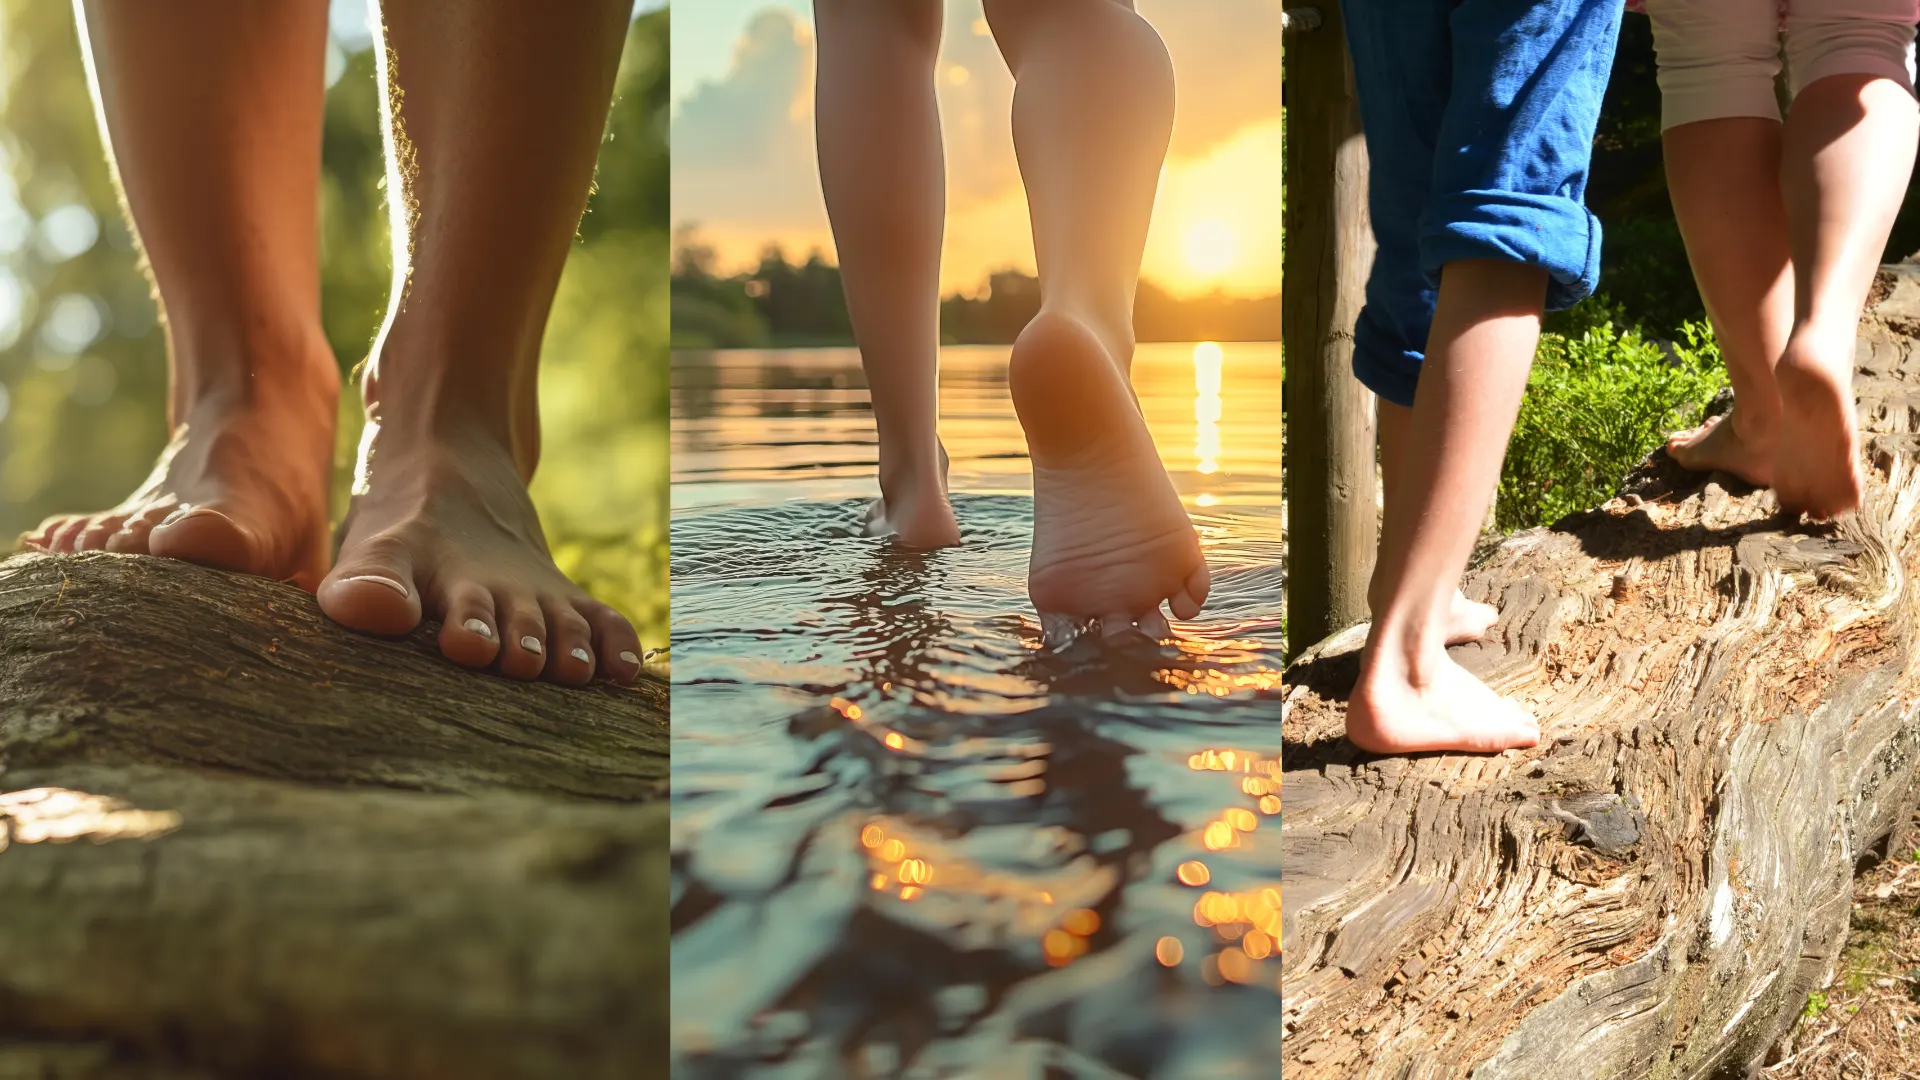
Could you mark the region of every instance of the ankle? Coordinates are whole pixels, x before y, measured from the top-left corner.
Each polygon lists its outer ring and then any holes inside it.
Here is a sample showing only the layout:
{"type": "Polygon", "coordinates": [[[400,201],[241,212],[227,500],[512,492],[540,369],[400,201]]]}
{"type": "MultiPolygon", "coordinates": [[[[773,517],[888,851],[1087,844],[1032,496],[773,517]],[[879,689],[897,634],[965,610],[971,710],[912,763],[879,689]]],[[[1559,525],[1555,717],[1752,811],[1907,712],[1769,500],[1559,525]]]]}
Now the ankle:
{"type": "Polygon", "coordinates": [[[174,377],[169,400],[174,423],[185,422],[190,414],[210,409],[217,411],[254,407],[263,401],[302,402],[331,411],[336,408],[342,381],[336,359],[319,326],[277,333],[248,327],[239,333],[171,332],[174,377]]]}

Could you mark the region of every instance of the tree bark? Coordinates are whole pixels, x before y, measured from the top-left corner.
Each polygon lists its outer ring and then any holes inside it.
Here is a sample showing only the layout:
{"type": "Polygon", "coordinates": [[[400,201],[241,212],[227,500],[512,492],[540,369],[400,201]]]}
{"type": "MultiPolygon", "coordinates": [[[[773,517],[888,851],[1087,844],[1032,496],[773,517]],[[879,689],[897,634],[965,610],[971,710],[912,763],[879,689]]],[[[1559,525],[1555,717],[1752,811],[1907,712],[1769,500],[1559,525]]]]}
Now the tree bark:
{"type": "Polygon", "coordinates": [[[398,643],[343,632],[293,587],[143,556],[21,556],[0,565],[0,1036],[0,1061],[33,1076],[143,1080],[242,1077],[633,1077],[663,1073],[667,1010],[667,687],[650,676],[636,689],[521,683],[461,670],[436,656],[431,626],[398,643]]]}
{"type": "Polygon", "coordinates": [[[1607,505],[1510,538],[1467,580],[1467,593],[1503,609],[1490,640],[1454,650],[1458,660],[1543,719],[1543,746],[1496,757],[1366,758],[1339,737],[1364,627],[1330,638],[1299,658],[1286,676],[1284,719],[1283,1061],[1288,1080],[1340,1077],[1743,1077],[1792,1026],[1810,991],[1830,979],[1849,925],[1851,875],[1900,821],[1920,758],[1920,520],[1920,342],[1920,267],[1885,268],[1861,333],[1856,387],[1870,468],[1864,510],[1832,526],[1796,525],[1776,513],[1773,497],[1725,477],[1685,475],[1658,452],[1607,505]]]}

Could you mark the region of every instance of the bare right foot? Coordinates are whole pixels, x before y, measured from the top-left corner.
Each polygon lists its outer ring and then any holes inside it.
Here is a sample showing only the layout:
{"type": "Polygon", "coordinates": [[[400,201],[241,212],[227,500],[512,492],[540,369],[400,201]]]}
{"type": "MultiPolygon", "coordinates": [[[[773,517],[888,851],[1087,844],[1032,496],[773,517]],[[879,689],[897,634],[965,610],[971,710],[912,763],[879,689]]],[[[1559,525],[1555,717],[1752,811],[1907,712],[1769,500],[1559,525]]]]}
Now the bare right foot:
{"type": "Polygon", "coordinates": [[[946,483],[948,457],[942,445],[939,451],[939,470],[937,475],[908,479],[895,476],[882,479],[883,495],[869,505],[863,520],[862,536],[892,536],[899,545],[927,550],[961,543],[959,528],[952,510],[946,483]]]}
{"type": "Polygon", "coordinates": [[[1834,361],[1816,357],[1798,340],[1788,348],[1775,369],[1783,404],[1780,438],[1774,455],[1773,486],[1782,509],[1803,512],[1816,519],[1830,518],[1859,507],[1863,493],[1859,438],[1852,385],[1851,346],[1834,361]]]}
{"type": "Polygon", "coordinates": [[[1028,441],[1034,472],[1034,537],[1029,569],[1029,594],[1041,615],[1099,621],[1103,634],[1117,634],[1136,626],[1151,637],[1164,638],[1168,631],[1159,607],[1164,601],[1177,618],[1195,618],[1209,590],[1209,573],[1196,533],[1163,466],[1127,380],[1123,357],[1117,359],[1087,325],[1062,313],[1042,311],[1019,335],[1010,360],[1010,390],[1028,441]]]}
{"type": "Polygon", "coordinates": [[[160,556],[294,583],[311,593],[327,571],[330,551],[328,532],[330,477],[340,378],[331,352],[316,329],[300,360],[245,374],[231,386],[210,387],[181,409],[174,433],[147,480],[122,503],[107,512],[53,517],[22,539],[27,545],[51,552],[108,551],[160,556]]]}
{"type": "Polygon", "coordinates": [[[1729,413],[1708,420],[1696,428],[1674,434],[1667,443],[1667,452],[1683,468],[1696,472],[1724,472],[1760,487],[1772,486],[1777,432],[1749,419],[1737,402],[1729,413]]]}
{"type": "Polygon", "coordinates": [[[1446,643],[1450,645],[1467,643],[1481,640],[1498,620],[1500,611],[1492,605],[1467,599],[1460,590],[1455,590],[1450,603],[1447,619],[1446,643]]]}
{"type": "Polygon", "coordinates": [[[1377,754],[1404,754],[1426,752],[1494,753],[1537,745],[1540,737],[1538,721],[1524,710],[1495,693],[1443,653],[1425,659],[1426,677],[1415,679],[1412,666],[1400,659],[1388,657],[1370,642],[1358,682],[1347,704],[1347,738],[1362,750],[1377,754]]]}

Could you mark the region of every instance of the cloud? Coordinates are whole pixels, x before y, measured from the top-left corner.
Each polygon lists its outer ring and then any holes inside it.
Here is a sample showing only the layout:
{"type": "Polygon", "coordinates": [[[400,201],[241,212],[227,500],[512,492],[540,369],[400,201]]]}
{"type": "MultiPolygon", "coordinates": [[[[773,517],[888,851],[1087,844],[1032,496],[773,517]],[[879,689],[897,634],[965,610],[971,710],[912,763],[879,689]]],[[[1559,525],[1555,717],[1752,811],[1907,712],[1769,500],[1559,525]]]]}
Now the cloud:
{"type": "Polygon", "coordinates": [[[1170,154],[1176,158],[1201,156],[1230,139],[1246,125],[1269,121],[1278,116],[1281,108],[1281,66],[1282,0],[1138,0],[1138,12],[1158,29],[1173,59],[1179,103],[1170,154]]]}

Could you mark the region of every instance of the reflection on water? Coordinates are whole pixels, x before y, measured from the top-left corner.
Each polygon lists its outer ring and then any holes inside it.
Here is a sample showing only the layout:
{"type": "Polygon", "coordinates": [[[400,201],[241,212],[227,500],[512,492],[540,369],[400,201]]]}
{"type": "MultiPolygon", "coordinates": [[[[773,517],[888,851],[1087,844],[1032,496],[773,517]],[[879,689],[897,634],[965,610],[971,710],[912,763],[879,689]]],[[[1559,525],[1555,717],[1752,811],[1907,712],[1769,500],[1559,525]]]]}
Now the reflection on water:
{"type": "Polygon", "coordinates": [[[1135,374],[1143,408],[1201,531],[1216,578],[1208,611],[1169,644],[1079,642],[1064,652],[1045,650],[1023,590],[1031,522],[1023,444],[1004,391],[1004,349],[951,349],[943,370],[943,424],[965,544],[918,554],[855,533],[873,473],[872,426],[855,357],[847,351],[686,354],[675,358],[673,577],[674,770],[673,949],[675,1076],[1269,1076],[1278,1063],[1280,554],[1278,353],[1275,346],[1144,346],[1135,374]]]}

